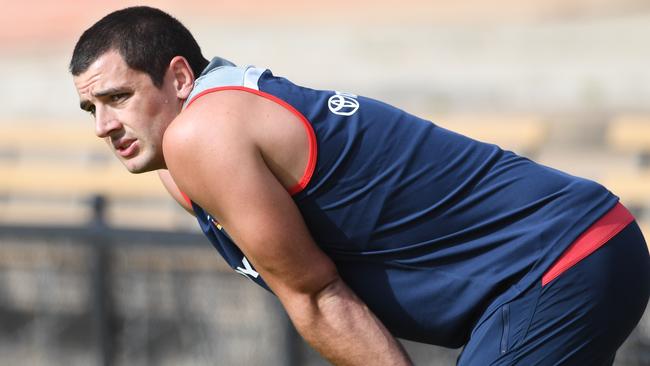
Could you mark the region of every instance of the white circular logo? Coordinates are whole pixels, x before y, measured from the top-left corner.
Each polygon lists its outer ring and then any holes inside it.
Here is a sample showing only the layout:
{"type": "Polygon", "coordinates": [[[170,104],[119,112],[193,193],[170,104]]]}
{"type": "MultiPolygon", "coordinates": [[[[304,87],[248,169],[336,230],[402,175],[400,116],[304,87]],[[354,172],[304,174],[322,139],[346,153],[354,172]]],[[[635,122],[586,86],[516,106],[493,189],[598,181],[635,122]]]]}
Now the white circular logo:
{"type": "Polygon", "coordinates": [[[347,116],[351,116],[358,110],[359,106],[359,102],[355,99],[356,95],[345,93],[337,92],[329,98],[328,102],[328,106],[331,112],[338,115],[347,116]]]}

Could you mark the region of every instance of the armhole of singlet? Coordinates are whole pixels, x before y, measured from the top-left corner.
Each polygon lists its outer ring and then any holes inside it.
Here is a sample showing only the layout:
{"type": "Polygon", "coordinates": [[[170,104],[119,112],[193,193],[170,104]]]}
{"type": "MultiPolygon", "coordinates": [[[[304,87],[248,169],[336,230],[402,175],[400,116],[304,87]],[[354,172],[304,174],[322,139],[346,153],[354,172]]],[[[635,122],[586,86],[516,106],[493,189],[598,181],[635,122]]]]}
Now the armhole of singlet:
{"type": "Polygon", "coordinates": [[[182,196],[186,202],[191,206],[189,207],[192,207],[192,203],[191,200],[184,192],[180,191],[179,191],[182,196]]]}
{"type": "Polygon", "coordinates": [[[289,195],[296,195],[307,187],[313,175],[315,169],[317,158],[317,142],[313,128],[305,116],[285,101],[273,95],[251,88],[240,86],[226,86],[220,87],[210,88],[200,92],[191,99],[187,104],[186,109],[199,98],[204,95],[215,92],[226,90],[236,90],[248,92],[263,97],[276,103],[283,107],[297,117],[302,123],[308,136],[309,152],[308,163],[301,178],[297,184],[287,189],[289,195]]]}

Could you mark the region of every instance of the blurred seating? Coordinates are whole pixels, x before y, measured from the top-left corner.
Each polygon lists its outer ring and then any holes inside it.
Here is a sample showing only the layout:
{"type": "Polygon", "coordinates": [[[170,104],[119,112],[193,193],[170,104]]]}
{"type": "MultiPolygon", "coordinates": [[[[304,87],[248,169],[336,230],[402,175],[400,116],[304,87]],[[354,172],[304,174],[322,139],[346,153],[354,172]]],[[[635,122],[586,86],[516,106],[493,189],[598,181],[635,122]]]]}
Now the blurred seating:
{"type": "Polygon", "coordinates": [[[647,240],[650,236],[650,170],[645,170],[634,173],[610,172],[602,183],[615,194],[620,197],[621,201],[636,217],[647,240]]]}
{"type": "Polygon", "coordinates": [[[79,160],[87,158],[92,158],[96,160],[103,160],[110,157],[110,152],[102,141],[94,135],[92,123],[80,123],[73,125],[69,122],[61,121],[40,120],[38,121],[20,121],[2,122],[2,134],[0,134],[0,159],[17,161],[21,159],[47,158],[48,154],[52,158],[64,157],[70,160],[79,160]]]}
{"type": "Polygon", "coordinates": [[[547,166],[557,169],[570,174],[594,180],[601,183],[606,178],[613,175],[613,171],[626,175],[637,172],[638,168],[634,158],[630,154],[624,153],[618,153],[605,149],[601,146],[573,146],[551,146],[543,148],[536,157],[535,161],[547,166]]]}
{"type": "Polygon", "coordinates": [[[633,208],[650,208],[650,170],[642,170],[635,172],[622,172],[612,171],[607,173],[602,183],[620,197],[623,203],[633,208]]]}
{"type": "Polygon", "coordinates": [[[605,138],[607,144],[615,150],[628,152],[640,155],[642,165],[646,166],[650,165],[650,159],[647,158],[650,156],[650,115],[623,115],[616,118],[609,124],[605,138]]]}
{"type": "Polygon", "coordinates": [[[194,220],[181,209],[173,201],[159,181],[156,173],[130,174],[116,159],[105,144],[93,134],[91,124],[72,125],[53,121],[7,123],[0,137],[0,213],[0,221],[17,223],[51,223],[70,224],[81,223],[90,219],[92,211],[88,203],[91,198],[97,195],[105,196],[109,204],[106,217],[109,223],[119,226],[141,226],[155,228],[174,228],[194,226],[194,220]]]}
{"type": "Polygon", "coordinates": [[[538,153],[540,149],[546,140],[548,132],[548,126],[541,117],[528,115],[473,115],[466,114],[462,115],[454,115],[443,118],[439,118],[432,120],[438,125],[478,140],[496,144],[505,149],[511,150],[527,156],[532,156],[538,153]]]}
{"type": "Polygon", "coordinates": [[[134,175],[128,173],[123,166],[115,164],[83,164],[63,160],[53,163],[30,160],[17,163],[0,163],[0,174],[3,178],[0,182],[0,191],[6,194],[76,197],[84,197],[99,194],[111,197],[160,199],[166,197],[166,192],[160,183],[155,173],[134,175]]]}
{"type": "Polygon", "coordinates": [[[621,201],[632,209],[639,219],[643,230],[646,237],[650,236],[650,115],[635,115],[629,114],[616,117],[609,123],[605,135],[605,144],[613,151],[626,153],[630,155],[630,160],[635,164],[635,169],[627,170],[614,169],[610,171],[605,181],[609,188],[621,197],[621,201]]]}

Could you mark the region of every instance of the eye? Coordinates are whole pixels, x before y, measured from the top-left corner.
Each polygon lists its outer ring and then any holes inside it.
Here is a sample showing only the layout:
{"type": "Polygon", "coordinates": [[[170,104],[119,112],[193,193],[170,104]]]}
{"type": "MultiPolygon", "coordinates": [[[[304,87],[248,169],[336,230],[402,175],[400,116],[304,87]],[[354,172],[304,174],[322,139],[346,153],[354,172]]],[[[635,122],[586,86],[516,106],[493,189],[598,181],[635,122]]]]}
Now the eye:
{"type": "Polygon", "coordinates": [[[130,95],[127,93],[117,93],[119,94],[114,94],[110,96],[111,103],[112,102],[118,102],[127,98],[130,95]]]}
{"type": "Polygon", "coordinates": [[[95,117],[95,113],[96,109],[94,105],[88,107],[87,112],[88,112],[92,115],[91,116],[95,117]]]}

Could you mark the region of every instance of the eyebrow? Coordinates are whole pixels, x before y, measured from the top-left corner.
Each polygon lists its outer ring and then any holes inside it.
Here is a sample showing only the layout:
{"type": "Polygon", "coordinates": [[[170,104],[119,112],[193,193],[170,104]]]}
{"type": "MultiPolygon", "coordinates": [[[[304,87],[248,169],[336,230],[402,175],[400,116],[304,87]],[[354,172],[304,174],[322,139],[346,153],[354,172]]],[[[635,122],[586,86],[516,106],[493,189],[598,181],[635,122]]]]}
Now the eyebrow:
{"type": "MultiPolygon", "coordinates": [[[[92,94],[94,98],[99,98],[118,93],[122,93],[127,91],[130,89],[122,87],[123,88],[121,88],[115,87],[100,91],[92,94]]],[[[88,111],[92,105],[92,104],[89,100],[84,100],[80,102],[80,108],[85,111],[88,111]]]]}
{"type": "Polygon", "coordinates": [[[94,98],[99,98],[118,93],[123,93],[126,89],[127,88],[122,88],[115,87],[107,89],[106,90],[93,93],[94,98]]]}

